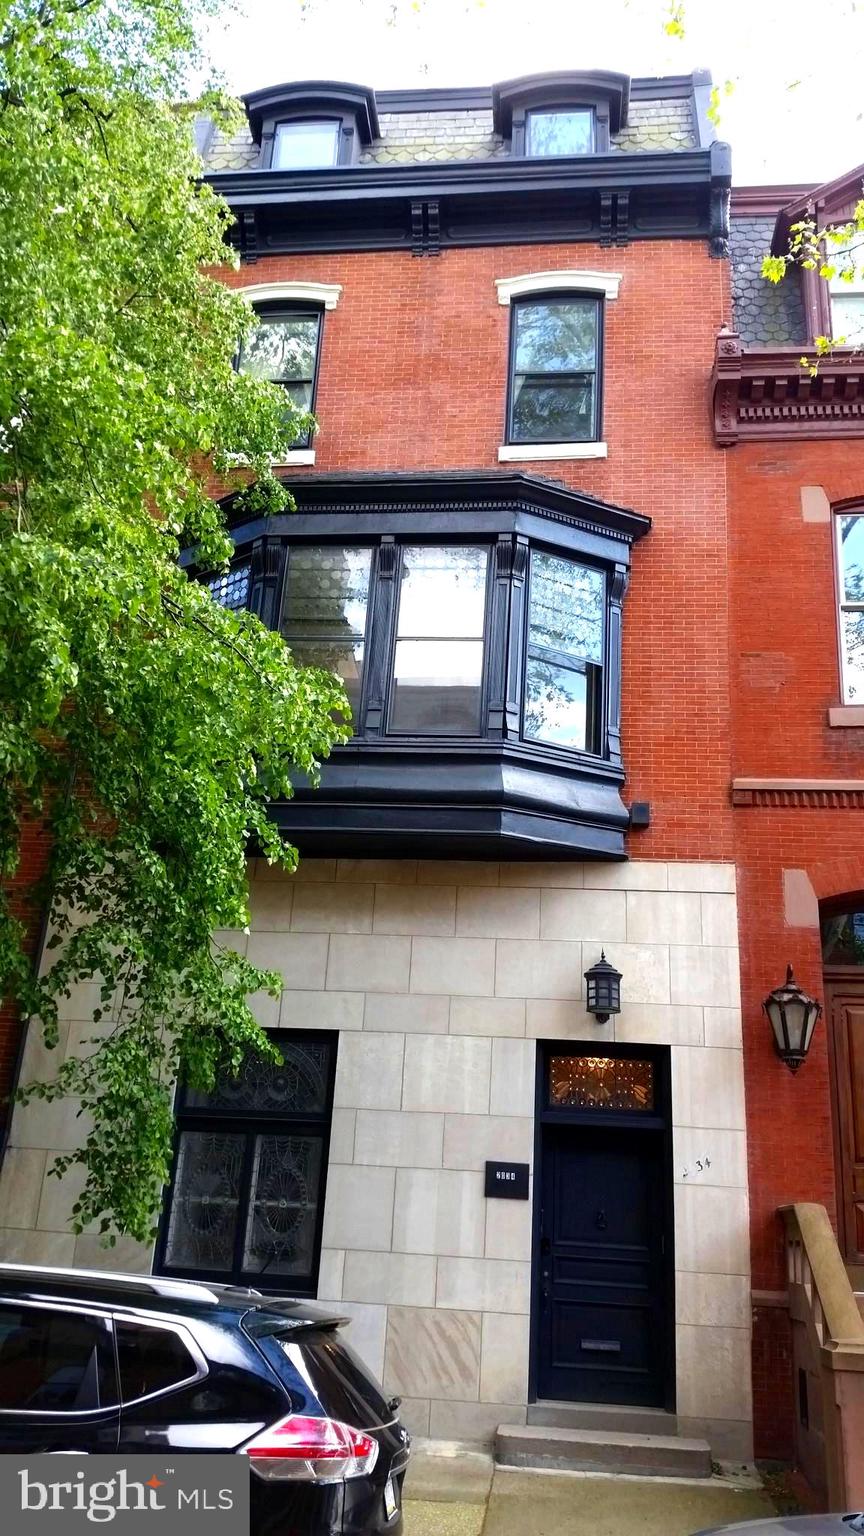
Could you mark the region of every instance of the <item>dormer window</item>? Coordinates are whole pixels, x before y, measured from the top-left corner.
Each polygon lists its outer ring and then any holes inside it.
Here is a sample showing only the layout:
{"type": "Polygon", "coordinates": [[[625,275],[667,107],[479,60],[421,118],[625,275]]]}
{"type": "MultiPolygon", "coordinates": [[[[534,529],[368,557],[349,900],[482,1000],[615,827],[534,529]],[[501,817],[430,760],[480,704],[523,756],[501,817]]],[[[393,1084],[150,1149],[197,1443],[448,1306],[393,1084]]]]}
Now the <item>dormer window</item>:
{"type": "Polygon", "coordinates": [[[629,76],[601,71],[563,71],[522,77],[493,86],[493,120],[495,129],[510,145],[510,153],[515,158],[562,157],[609,152],[611,138],[626,127],[629,102],[629,76]]]}
{"type": "Polygon", "coordinates": [[[526,156],[535,158],[589,154],[595,151],[595,114],[592,108],[577,109],[564,108],[560,109],[528,111],[526,115],[526,156]]]}
{"type": "Polygon", "coordinates": [[[253,140],[260,148],[259,168],[288,172],[351,166],[380,133],[374,92],[369,88],[345,82],[308,80],[285,83],[254,92],[243,98],[253,140]]]}
{"type": "Polygon", "coordinates": [[[341,122],[322,120],[302,120],[276,124],[271,164],[273,169],[297,170],[329,167],[337,164],[341,122]]]}

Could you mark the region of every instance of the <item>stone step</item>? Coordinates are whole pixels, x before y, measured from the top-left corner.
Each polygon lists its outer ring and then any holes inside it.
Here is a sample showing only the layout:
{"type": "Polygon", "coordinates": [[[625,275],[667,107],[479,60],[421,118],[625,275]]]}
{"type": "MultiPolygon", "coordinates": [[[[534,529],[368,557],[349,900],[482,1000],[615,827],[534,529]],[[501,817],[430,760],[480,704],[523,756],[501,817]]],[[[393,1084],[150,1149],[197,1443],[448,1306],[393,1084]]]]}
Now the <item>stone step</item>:
{"type": "Polygon", "coordinates": [[[709,1478],[712,1470],[710,1447],[706,1441],[662,1435],[617,1432],[610,1430],[557,1428],[538,1425],[500,1425],[496,1433],[495,1458],[500,1465],[558,1470],[572,1470],[627,1474],[635,1476],[669,1476],[693,1478],[709,1478]]]}
{"type": "Polygon", "coordinates": [[[676,1415],[659,1408],[545,1400],[540,1400],[529,1405],[527,1411],[527,1424],[558,1428],[608,1430],[618,1433],[676,1436],[678,1432],[678,1424],[676,1415]]]}

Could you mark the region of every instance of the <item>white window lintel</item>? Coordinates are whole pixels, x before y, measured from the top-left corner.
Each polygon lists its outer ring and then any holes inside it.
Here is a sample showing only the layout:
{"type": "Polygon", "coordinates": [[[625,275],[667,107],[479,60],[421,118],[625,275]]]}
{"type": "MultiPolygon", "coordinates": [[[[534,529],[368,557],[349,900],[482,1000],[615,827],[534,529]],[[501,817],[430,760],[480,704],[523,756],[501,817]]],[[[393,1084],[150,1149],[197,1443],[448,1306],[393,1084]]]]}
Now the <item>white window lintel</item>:
{"type": "Polygon", "coordinates": [[[319,304],[326,310],[335,310],[342,292],[342,285],[308,281],[286,280],[247,285],[237,290],[254,306],[263,303],[277,301],[298,301],[319,304]]]}
{"type": "Polygon", "coordinates": [[[568,290],[601,294],[608,300],[617,300],[622,273],[567,269],[558,271],[530,273],[495,280],[499,304],[508,306],[513,299],[537,293],[568,290]]]}

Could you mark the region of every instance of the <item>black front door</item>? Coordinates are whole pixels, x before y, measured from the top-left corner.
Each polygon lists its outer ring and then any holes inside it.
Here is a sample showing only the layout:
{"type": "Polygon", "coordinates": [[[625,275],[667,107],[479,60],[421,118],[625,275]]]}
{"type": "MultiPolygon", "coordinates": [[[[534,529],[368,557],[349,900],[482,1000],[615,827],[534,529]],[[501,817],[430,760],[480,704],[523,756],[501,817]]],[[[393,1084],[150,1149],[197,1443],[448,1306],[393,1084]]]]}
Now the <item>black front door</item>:
{"type": "Polygon", "coordinates": [[[538,1308],[537,1355],[537,1396],[544,1399],[664,1406],[667,1339],[666,1267],[664,1249],[664,1144],[662,1131],[595,1125],[546,1125],[542,1129],[542,1190],[535,1294],[538,1308]]]}

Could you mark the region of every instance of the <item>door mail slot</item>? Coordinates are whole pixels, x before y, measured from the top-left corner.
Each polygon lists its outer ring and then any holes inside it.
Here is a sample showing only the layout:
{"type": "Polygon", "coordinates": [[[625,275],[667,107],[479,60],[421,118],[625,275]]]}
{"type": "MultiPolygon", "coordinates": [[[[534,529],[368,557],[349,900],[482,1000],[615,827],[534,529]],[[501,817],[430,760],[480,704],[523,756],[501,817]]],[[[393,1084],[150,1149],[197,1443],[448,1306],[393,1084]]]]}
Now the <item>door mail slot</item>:
{"type": "Polygon", "coordinates": [[[587,1339],[581,1339],[580,1344],[582,1351],[589,1352],[618,1353],[621,1349],[621,1343],[617,1340],[587,1339]]]}

